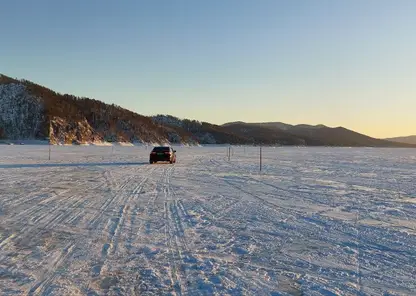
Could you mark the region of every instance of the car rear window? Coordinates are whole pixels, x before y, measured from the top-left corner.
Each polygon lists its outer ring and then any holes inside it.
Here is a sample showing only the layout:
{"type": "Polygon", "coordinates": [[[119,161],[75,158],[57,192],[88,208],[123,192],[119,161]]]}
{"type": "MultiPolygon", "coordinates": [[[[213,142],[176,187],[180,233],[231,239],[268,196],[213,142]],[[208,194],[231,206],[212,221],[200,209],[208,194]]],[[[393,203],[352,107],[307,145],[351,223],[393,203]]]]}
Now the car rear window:
{"type": "Polygon", "coordinates": [[[168,152],[170,151],[169,147],[154,147],[153,150],[153,152],[168,152]]]}

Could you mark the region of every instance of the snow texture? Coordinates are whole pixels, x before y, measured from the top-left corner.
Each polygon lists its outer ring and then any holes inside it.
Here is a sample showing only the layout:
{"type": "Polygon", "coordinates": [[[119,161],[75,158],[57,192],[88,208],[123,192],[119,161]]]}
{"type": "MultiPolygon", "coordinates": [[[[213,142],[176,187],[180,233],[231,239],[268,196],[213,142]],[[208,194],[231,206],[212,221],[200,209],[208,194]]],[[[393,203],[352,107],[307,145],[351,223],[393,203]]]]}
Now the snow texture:
{"type": "Polygon", "coordinates": [[[259,147],[233,147],[230,162],[226,161],[228,147],[177,147],[178,163],[148,165],[149,146],[131,147],[2,145],[0,158],[0,292],[4,295],[416,295],[416,150],[404,149],[288,148],[263,148],[263,171],[259,172],[259,147]]]}
{"type": "Polygon", "coordinates": [[[0,138],[5,137],[9,139],[35,139],[41,132],[43,117],[43,106],[40,99],[37,98],[28,94],[24,85],[11,83],[13,84],[0,84],[0,134],[0,138]]]}

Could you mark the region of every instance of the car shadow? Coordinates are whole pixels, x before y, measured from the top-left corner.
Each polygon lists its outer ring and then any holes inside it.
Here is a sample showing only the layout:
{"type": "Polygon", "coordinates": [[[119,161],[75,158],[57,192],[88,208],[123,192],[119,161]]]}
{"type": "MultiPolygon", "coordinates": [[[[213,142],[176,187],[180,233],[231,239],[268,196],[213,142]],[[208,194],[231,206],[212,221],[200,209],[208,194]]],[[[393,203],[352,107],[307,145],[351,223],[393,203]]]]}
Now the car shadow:
{"type": "Polygon", "coordinates": [[[3,169],[12,168],[33,168],[54,167],[82,167],[105,166],[134,166],[147,165],[150,163],[146,162],[116,162],[108,163],[93,162],[89,163],[43,163],[21,164],[0,164],[0,168],[5,168],[3,169]]]}

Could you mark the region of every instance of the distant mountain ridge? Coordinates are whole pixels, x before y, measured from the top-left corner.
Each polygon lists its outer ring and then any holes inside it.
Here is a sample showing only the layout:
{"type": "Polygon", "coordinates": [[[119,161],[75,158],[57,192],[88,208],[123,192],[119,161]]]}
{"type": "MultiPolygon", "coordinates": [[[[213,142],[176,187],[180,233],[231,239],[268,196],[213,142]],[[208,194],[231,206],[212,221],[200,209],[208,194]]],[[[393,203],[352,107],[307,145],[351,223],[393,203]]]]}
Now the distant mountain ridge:
{"type": "Polygon", "coordinates": [[[416,145],[376,139],[349,130],[341,127],[335,128],[330,128],[323,125],[292,125],[279,122],[252,123],[236,122],[219,125],[187,119],[180,119],[171,115],[144,116],[113,104],[106,104],[97,100],[65,94],[60,94],[48,88],[26,80],[15,79],[0,74],[0,139],[19,140],[49,139],[51,143],[75,144],[101,142],[135,142],[155,144],[179,143],[186,144],[227,144],[325,146],[354,146],[391,147],[416,147],[416,145]]]}
{"type": "Polygon", "coordinates": [[[278,128],[283,130],[288,131],[295,128],[312,128],[310,129],[321,128],[326,127],[326,126],[321,124],[317,125],[300,124],[294,125],[284,123],[280,122],[265,122],[263,123],[254,123],[254,124],[265,127],[278,128]]]}
{"type": "Polygon", "coordinates": [[[327,146],[360,147],[364,146],[369,147],[411,147],[412,144],[388,141],[386,140],[373,138],[347,129],[343,127],[338,127],[332,128],[321,124],[317,125],[300,124],[296,125],[292,125],[279,122],[255,123],[245,123],[240,121],[238,122],[232,122],[223,124],[223,126],[230,130],[244,132],[247,134],[251,131],[253,137],[260,132],[259,128],[273,130],[275,136],[279,134],[280,138],[290,139],[297,142],[301,141],[303,145],[310,146],[327,146]]]}
{"type": "Polygon", "coordinates": [[[399,137],[387,138],[384,140],[395,142],[411,144],[416,145],[416,135],[410,135],[412,136],[399,137]]]}

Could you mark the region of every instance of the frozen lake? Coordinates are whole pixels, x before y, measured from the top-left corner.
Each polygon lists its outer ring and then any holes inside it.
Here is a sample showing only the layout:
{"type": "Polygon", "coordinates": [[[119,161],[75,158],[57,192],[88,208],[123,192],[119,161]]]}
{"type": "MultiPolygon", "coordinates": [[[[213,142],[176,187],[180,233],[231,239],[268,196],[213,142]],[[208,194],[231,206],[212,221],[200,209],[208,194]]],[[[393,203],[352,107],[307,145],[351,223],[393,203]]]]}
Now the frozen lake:
{"type": "Polygon", "coordinates": [[[0,145],[0,290],[2,295],[351,295],[416,295],[416,149],[324,148],[263,148],[263,171],[259,172],[259,147],[232,147],[231,162],[227,160],[226,147],[177,147],[177,164],[147,164],[150,148],[140,147],[53,146],[48,161],[48,145],[0,145]]]}

